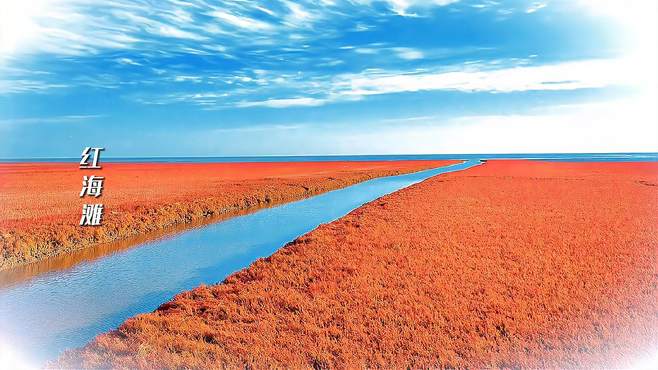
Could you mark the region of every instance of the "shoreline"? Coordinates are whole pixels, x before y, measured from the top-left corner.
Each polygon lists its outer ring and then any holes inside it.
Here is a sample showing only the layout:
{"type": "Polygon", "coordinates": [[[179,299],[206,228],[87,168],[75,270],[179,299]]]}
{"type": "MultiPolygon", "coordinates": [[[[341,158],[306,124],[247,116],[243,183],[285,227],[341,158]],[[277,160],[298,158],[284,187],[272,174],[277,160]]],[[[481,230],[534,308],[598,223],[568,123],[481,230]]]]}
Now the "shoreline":
{"type": "Polygon", "coordinates": [[[196,219],[188,223],[181,223],[146,233],[129,236],[123,239],[96,244],[88,247],[74,250],[68,253],[63,253],[41,260],[13,267],[0,271],[0,289],[10,288],[15,285],[46,273],[70,269],[81,263],[90,262],[103,258],[113,253],[134,248],[146,243],[155,242],[172,238],[182,233],[241,216],[249,214],[288,203],[282,202],[239,210],[232,212],[196,219]]]}
{"type": "Polygon", "coordinates": [[[655,185],[658,180],[658,165],[649,163],[611,164],[491,161],[466,171],[438,176],[372,201],[331,223],[323,225],[215,285],[203,286],[179,294],[152,313],[138,315],[79,349],[69,351],[48,366],[83,368],[92,367],[264,367],[276,365],[330,367],[552,367],[631,366],[658,346],[653,334],[658,326],[655,271],[656,209],[655,185]]]}
{"type": "Polygon", "coordinates": [[[414,172],[460,162],[443,160],[438,161],[358,162],[305,162],[194,164],[125,164],[107,163],[99,173],[107,177],[108,189],[99,201],[110,203],[102,227],[84,228],[77,226],[79,208],[83,200],[76,198],[82,173],[75,167],[65,164],[20,163],[0,165],[0,191],[7,196],[0,203],[5,203],[5,209],[14,208],[14,214],[0,216],[0,244],[4,253],[0,256],[0,274],[19,267],[88,249],[103,244],[116,242],[163,230],[165,235],[169,229],[178,225],[186,225],[213,217],[228,218],[241,212],[302,199],[378,177],[414,172]],[[29,208],[33,199],[40,197],[48,198],[49,192],[55,197],[52,209],[40,210],[37,217],[13,219],[22,209],[29,208]],[[150,186],[159,187],[157,196],[149,197],[150,186]],[[122,186],[131,188],[122,194],[122,186]],[[136,201],[131,201],[131,197],[141,197],[136,201]],[[156,177],[150,179],[143,172],[156,177]]]}

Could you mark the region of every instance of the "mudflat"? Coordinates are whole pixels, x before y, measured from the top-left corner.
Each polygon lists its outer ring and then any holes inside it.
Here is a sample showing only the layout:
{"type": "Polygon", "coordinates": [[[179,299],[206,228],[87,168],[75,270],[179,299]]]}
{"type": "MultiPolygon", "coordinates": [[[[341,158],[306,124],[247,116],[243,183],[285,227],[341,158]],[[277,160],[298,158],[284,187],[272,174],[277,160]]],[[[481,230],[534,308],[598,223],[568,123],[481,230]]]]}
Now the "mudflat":
{"type": "Polygon", "coordinates": [[[266,367],[471,367],[588,368],[632,366],[658,349],[657,253],[658,247],[658,163],[581,163],[517,161],[491,161],[474,169],[438,176],[381,198],[297,239],[268,258],[260,260],[217,285],[203,286],[180,294],[154,312],[130,318],[116,330],[99,336],[85,347],[65,353],[53,366],[78,368],[91,367],[165,368],[266,367]]]}
{"type": "Polygon", "coordinates": [[[195,221],[209,216],[236,213],[242,210],[299,199],[373,178],[417,171],[457,163],[457,161],[344,161],[336,162],[228,163],[196,163],[174,164],[152,163],[104,163],[101,170],[80,170],[76,163],[0,163],[0,244],[2,251],[0,258],[0,270],[112,241],[119,240],[195,221]],[[83,203],[103,203],[105,208],[102,227],[79,227],[83,203]],[[102,197],[79,197],[83,175],[96,175],[105,177],[102,197]]]}

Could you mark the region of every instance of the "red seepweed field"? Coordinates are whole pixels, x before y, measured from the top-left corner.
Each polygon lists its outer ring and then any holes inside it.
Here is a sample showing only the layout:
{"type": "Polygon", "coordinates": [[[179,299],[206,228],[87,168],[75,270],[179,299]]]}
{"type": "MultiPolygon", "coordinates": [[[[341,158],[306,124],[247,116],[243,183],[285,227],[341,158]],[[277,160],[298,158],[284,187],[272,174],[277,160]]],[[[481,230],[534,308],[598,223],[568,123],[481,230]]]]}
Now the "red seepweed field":
{"type": "Polygon", "coordinates": [[[155,311],[128,320],[116,330],[99,336],[84,348],[64,354],[53,367],[136,367],[140,368],[277,367],[458,367],[603,368],[632,366],[658,351],[658,270],[658,163],[584,163],[513,161],[493,161],[462,172],[441,175],[372,202],[331,223],[322,226],[215,286],[202,286],[179,295],[155,311]]]}
{"type": "Polygon", "coordinates": [[[0,163],[0,270],[111,241],[148,233],[212,216],[299,199],[377,177],[406,173],[453,164],[458,161],[369,161],[355,162],[218,163],[188,163],[182,164],[146,163],[103,163],[101,170],[79,170],[77,163],[0,163]],[[79,227],[79,222],[83,203],[103,203],[105,207],[102,227],[79,227]],[[100,198],[79,198],[83,175],[105,176],[103,194],[100,198]]]}

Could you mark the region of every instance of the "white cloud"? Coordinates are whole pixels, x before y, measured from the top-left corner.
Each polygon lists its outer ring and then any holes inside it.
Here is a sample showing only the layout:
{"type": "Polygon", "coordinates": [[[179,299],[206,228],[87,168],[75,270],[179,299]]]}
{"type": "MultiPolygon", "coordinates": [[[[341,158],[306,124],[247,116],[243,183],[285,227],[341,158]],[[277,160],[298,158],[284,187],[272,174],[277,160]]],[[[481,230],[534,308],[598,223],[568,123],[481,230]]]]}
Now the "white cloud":
{"type": "Polygon", "coordinates": [[[353,51],[358,54],[371,55],[377,54],[380,50],[378,49],[366,47],[356,47],[358,48],[353,48],[353,51]]]}
{"type": "Polygon", "coordinates": [[[410,48],[402,47],[396,47],[398,48],[393,48],[393,49],[397,54],[399,58],[406,60],[415,60],[422,59],[424,56],[423,52],[419,50],[410,48]]]}
{"type": "Polygon", "coordinates": [[[11,119],[6,119],[0,120],[0,124],[31,124],[38,123],[67,123],[80,122],[100,118],[105,116],[102,115],[66,115],[62,116],[40,117],[27,117],[11,119]]]}
{"type": "Polygon", "coordinates": [[[390,7],[392,11],[398,15],[403,16],[417,16],[417,13],[409,13],[410,10],[427,8],[435,6],[444,6],[452,4],[457,2],[460,0],[386,0],[390,7]]]}
{"type": "Polygon", "coordinates": [[[476,69],[456,71],[421,72],[399,73],[387,72],[364,73],[357,75],[350,75],[339,77],[333,87],[336,93],[344,95],[370,95],[437,90],[454,90],[468,92],[508,92],[542,90],[570,90],[586,88],[598,88],[618,84],[629,84],[627,66],[621,60],[586,60],[588,61],[566,62],[548,65],[514,67],[495,69],[476,69]]]}
{"type": "Polygon", "coordinates": [[[141,66],[142,64],[135,61],[129,58],[119,58],[115,60],[121,64],[128,65],[141,66]]]}
{"type": "Polygon", "coordinates": [[[549,5],[545,2],[537,1],[535,2],[534,2],[526,9],[526,13],[530,14],[540,10],[548,6],[549,5]]]}
{"type": "Polygon", "coordinates": [[[385,120],[361,118],[357,126],[349,117],[337,122],[300,122],[292,127],[264,124],[261,130],[255,130],[249,135],[245,135],[237,129],[220,130],[216,136],[208,136],[207,130],[195,135],[193,141],[195,149],[199,142],[207,141],[213,149],[221,141],[223,148],[231,148],[228,153],[261,154],[380,154],[479,153],[604,152],[658,151],[658,127],[655,123],[656,111],[650,99],[640,100],[632,99],[600,101],[564,106],[542,106],[531,111],[505,115],[475,115],[458,118],[448,118],[440,116],[413,116],[385,120]]]}
{"type": "Polygon", "coordinates": [[[224,127],[212,130],[215,132],[220,132],[224,133],[229,132],[260,132],[288,130],[293,130],[300,129],[305,127],[305,125],[297,124],[261,124],[257,125],[244,126],[230,127],[224,127]]]}
{"type": "Polygon", "coordinates": [[[241,28],[252,31],[268,31],[274,28],[271,24],[244,16],[239,16],[223,11],[215,10],[208,13],[212,17],[216,18],[222,22],[229,24],[235,27],[241,28]]]}
{"type": "Polygon", "coordinates": [[[29,42],[37,35],[39,27],[31,16],[34,13],[42,13],[46,10],[38,7],[35,3],[25,2],[11,2],[2,4],[2,12],[0,12],[0,55],[13,52],[23,43],[29,42]]]}
{"type": "Polygon", "coordinates": [[[183,75],[179,75],[174,77],[174,81],[179,82],[190,82],[199,83],[202,81],[202,77],[200,76],[183,75]]]}
{"type": "MultiPolygon", "coordinates": [[[[447,130],[442,130],[442,143],[447,146],[450,140],[461,138],[461,144],[468,149],[494,153],[509,152],[602,152],[658,151],[658,130],[656,110],[649,101],[627,99],[574,105],[567,107],[548,108],[539,114],[463,117],[454,121],[447,130]]],[[[459,150],[456,146],[448,149],[459,150]]]]}
{"type": "Polygon", "coordinates": [[[236,104],[237,107],[257,107],[280,108],[284,108],[298,106],[317,106],[325,104],[327,101],[327,99],[322,99],[307,97],[300,97],[296,98],[272,99],[260,101],[243,101],[236,104]]]}
{"type": "MultiPolygon", "coordinates": [[[[140,39],[129,34],[127,27],[117,25],[112,18],[90,14],[87,7],[90,5],[87,0],[34,0],[32,1],[7,1],[3,2],[0,14],[0,56],[14,55],[25,52],[40,52],[64,55],[74,55],[95,54],[100,48],[123,49],[129,48],[140,39]]],[[[107,3],[108,9],[125,11],[129,6],[120,2],[111,2],[107,3]]]]}
{"type": "Polygon", "coordinates": [[[275,13],[269,9],[261,6],[255,6],[255,10],[256,9],[265,13],[271,16],[276,16],[276,13],[275,13]]]}
{"type": "Polygon", "coordinates": [[[486,9],[494,7],[498,7],[501,3],[499,1],[489,0],[483,0],[482,2],[469,5],[473,8],[478,9],[486,9]]]}
{"type": "Polygon", "coordinates": [[[356,32],[362,32],[370,30],[372,27],[372,26],[362,23],[360,23],[356,25],[353,30],[356,32]]]}
{"type": "Polygon", "coordinates": [[[367,96],[376,95],[428,91],[451,91],[505,93],[529,91],[547,91],[570,90],[616,86],[629,86],[641,89],[645,83],[641,74],[634,73],[632,61],[619,59],[601,60],[597,59],[544,65],[529,66],[522,63],[520,65],[494,68],[492,66],[507,64],[502,61],[485,65],[475,64],[452,66],[448,69],[434,71],[420,70],[406,72],[371,69],[358,74],[341,74],[325,80],[295,82],[294,88],[314,96],[302,97],[268,99],[259,101],[222,102],[231,106],[246,108],[257,107],[283,108],[297,106],[318,106],[336,102],[359,100],[367,96]]]}
{"type": "Polygon", "coordinates": [[[284,3],[288,8],[290,12],[286,17],[285,22],[289,25],[296,27],[309,25],[313,21],[315,17],[313,14],[300,5],[291,1],[284,1],[284,3]]]}
{"type": "Polygon", "coordinates": [[[327,61],[322,62],[317,64],[317,66],[330,67],[332,67],[344,64],[345,63],[343,60],[337,59],[324,59],[327,61]]]}
{"type": "Polygon", "coordinates": [[[654,89],[658,83],[657,69],[658,61],[658,33],[656,27],[658,20],[658,2],[643,0],[579,0],[574,3],[574,11],[583,11],[587,14],[599,17],[615,32],[615,36],[623,42],[624,48],[623,52],[629,60],[633,60],[631,67],[632,71],[654,89]]]}
{"type": "Polygon", "coordinates": [[[343,46],[339,48],[342,50],[353,50],[354,53],[365,55],[373,55],[383,53],[387,56],[391,53],[404,60],[416,60],[424,58],[424,53],[417,49],[406,47],[389,47],[384,44],[378,43],[374,43],[363,46],[356,47],[352,46],[343,46]]]}
{"type": "MultiPolygon", "coordinates": [[[[37,54],[41,53],[71,56],[96,55],[117,49],[130,49],[140,53],[149,52],[162,53],[164,44],[168,52],[182,51],[183,43],[173,44],[171,40],[162,40],[158,37],[173,38],[192,41],[212,40],[209,44],[227,44],[241,46],[248,44],[269,45],[296,44],[300,39],[309,40],[329,37],[344,30],[335,30],[336,18],[346,19],[362,15],[364,11],[375,17],[386,15],[377,13],[376,8],[360,9],[359,5],[374,5],[382,0],[353,0],[342,2],[325,0],[320,3],[279,0],[277,6],[265,7],[255,2],[220,2],[216,4],[201,0],[164,0],[151,3],[118,0],[99,2],[92,0],[4,0],[0,14],[0,55],[37,54]],[[317,28],[321,21],[328,27],[317,28]],[[272,19],[262,20],[256,14],[272,19]],[[296,28],[296,32],[291,35],[290,28],[296,28]]],[[[410,11],[451,4],[458,0],[384,0],[390,10],[402,15],[411,15],[410,11]]],[[[357,28],[362,31],[374,25],[360,22],[357,28]]]]}
{"type": "Polygon", "coordinates": [[[161,24],[157,28],[151,29],[152,32],[167,37],[186,39],[192,40],[199,41],[207,40],[208,38],[204,36],[191,32],[180,29],[171,25],[161,24]]]}
{"type": "Polygon", "coordinates": [[[164,18],[176,24],[184,25],[193,22],[193,18],[190,13],[180,8],[174,8],[174,9],[167,11],[163,13],[163,18],[164,18]]]}
{"type": "Polygon", "coordinates": [[[436,120],[438,116],[430,116],[427,115],[423,116],[415,116],[409,117],[393,118],[389,118],[381,120],[381,122],[390,123],[412,122],[426,122],[432,120],[436,120]]]}
{"type": "Polygon", "coordinates": [[[344,147],[347,153],[353,153],[355,147],[362,153],[381,154],[407,153],[412,154],[445,153],[564,153],[658,151],[658,130],[656,109],[651,100],[625,99],[559,106],[544,107],[532,112],[504,115],[477,115],[454,118],[424,116],[392,119],[376,122],[365,122],[351,130],[338,130],[322,138],[336,144],[332,147],[344,147]]]}
{"type": "Polygon", "coordinates": [[[43,81],[24,79],[3,79],[0,75],[0,94],[17,93],[43,93],[51,89],[58,89],[70,87],[70,84],[60,83],[44,83],[43,81]]]}

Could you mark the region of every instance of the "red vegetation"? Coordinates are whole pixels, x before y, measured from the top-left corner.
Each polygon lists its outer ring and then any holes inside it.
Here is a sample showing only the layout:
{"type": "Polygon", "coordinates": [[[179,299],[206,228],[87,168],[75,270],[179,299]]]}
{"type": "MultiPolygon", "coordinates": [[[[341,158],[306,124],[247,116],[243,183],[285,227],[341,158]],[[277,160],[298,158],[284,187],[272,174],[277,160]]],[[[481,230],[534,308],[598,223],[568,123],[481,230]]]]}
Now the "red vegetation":
{"type": "Polygon", "coordinates": [[[405,173],[457,163],[453,161],[378,161],[372,162],[207,163],[199,164],[125,164],[105,163],[100,170],[81,170],[73,163],[46,163],[0,164],[0,270],[102,243],[126,238],[215,215],[233,213],[240,210],[300,199],[315,194],[343,187],[376,177],[405,173]],[[104,203],[105,210],[102,227],[78,227],[83,203],[104,203]],[[103,195],[99,198],[79,198],[83,174],[105,176],[103,195]]]}
{"type": "Polygon", "coordinates": [[[658,348],[657,252],[658,238],[658,163],[557,163],[518,161],[495,161],[466,171],[438,176],[365,205],[341,219],[321,227],[214,286],[203,286],[179,295],[156,311],[129,319],[115,331],[101,335],[84,348],[65,353],[53,367],[197,368],[238,367],[393,367],[469,367],[592,368],[627,367],[658,348]]]}

